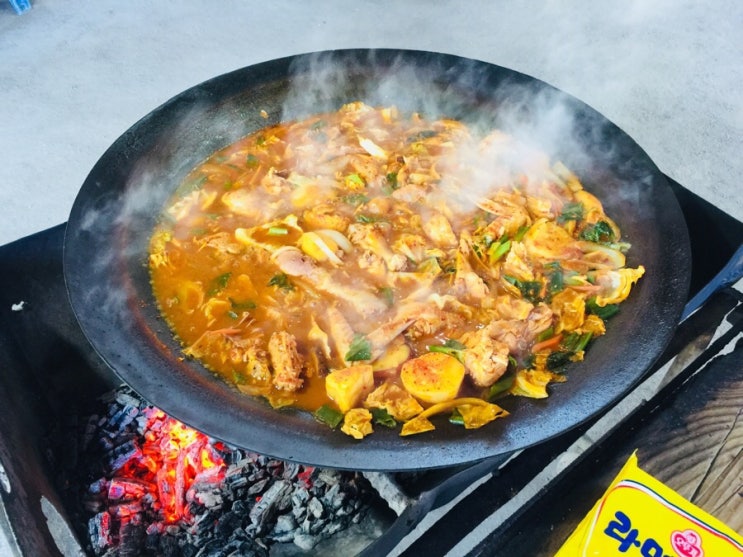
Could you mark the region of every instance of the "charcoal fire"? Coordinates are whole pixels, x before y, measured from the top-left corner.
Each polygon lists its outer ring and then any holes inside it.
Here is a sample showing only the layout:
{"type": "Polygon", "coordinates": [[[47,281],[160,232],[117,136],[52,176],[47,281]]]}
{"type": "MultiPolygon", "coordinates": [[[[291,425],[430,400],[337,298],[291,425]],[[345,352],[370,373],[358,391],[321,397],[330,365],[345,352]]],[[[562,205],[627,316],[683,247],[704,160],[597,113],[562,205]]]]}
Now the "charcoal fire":
{"type": "Polygon", "coordinates": [[[80,522],[87,525],[86,537],[89,551],[98,556],[152,555],[175,556],[268,555],[273,545],[291,542],[300,549],[310,551],[318,542],[362,521],[374,496],[374,490],[359,473],[316,468],[278,460],[230,447],[188,427],[139,399],[128,389],[122,388],[107,395],[105,415],[91,415],[80,432],[80,464],[68,472],[67,486],[80,501],[80,522]]]}

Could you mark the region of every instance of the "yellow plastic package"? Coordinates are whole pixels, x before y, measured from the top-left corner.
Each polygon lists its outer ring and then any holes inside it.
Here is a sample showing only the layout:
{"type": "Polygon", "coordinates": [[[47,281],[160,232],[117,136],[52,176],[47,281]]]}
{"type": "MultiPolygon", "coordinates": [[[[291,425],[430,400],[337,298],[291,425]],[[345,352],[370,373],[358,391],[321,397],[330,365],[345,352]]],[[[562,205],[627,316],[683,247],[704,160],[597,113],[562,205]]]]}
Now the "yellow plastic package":
{"type": "Polygon", "coordinates": [[[557,553],[556,557],[730,557],[743,555],[743,538],[718,520],[694,505],[638,467],[636,454],[634,452],[604,494],[557,553]]]}

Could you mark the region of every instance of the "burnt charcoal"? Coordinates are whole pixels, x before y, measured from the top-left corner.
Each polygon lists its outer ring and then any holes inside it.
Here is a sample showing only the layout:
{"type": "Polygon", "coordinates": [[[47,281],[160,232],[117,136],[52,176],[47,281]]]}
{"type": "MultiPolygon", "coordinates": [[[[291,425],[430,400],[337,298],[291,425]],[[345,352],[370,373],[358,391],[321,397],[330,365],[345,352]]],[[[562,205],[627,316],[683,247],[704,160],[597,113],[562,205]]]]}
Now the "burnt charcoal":
{"type": "MultiPolygon", "coordinates": [[[[67,442],[61,435],[59,441],[79,452],[78,465],[63,478],[66,492],[75,498],[89,554],[104,557],[127,555],[197,557],[224,556],[267,557],[271,545],[294,543],[299,550],[310,551],[321,541],[347,528],[362,517],[373,491],[367,481],[357,473],[315,468],[279,460],[231,447],[201,435],[196,442],[180,446],[180,454],[169,449],[177,438],[171,438],[173,420],[157,409],[147,405],[126,388],[109,397],[108,406],[91,416],[70,421],[69,427],[79,442],[67,442]],[[176,475],[174,483],[164,480],[167,470],[176,475]]],[[[62,465],[71,468],[69,458],[62,465]]]]}
{"type": "Polygon", "coordinates": [[[242,526],[243,518],[232,510],[223,514],[217,521],[214,527],[215,534],[224,538],[229,537],[234,531],[242,526]]]}
{"type": "Polygon", "coordinates": [[[225,483],[229,489],[235,490],[239,488],[244,487],[248,485],[249,481],[247,477],[239,474],[233,474],[225,478],[225,483]]]}
{"type": "Polygon", "coordinates": [[[268,536],[271,539],[278,542],[289,542],[293,540],[298,524],[292,515],[289,514],[279,515],[273,529],[268,536]]]}
{"type": "Polygon", "coordinates": [[[109,430],[108,435],[113,438],[126,429],[126,427],[130,425],[139,414],[139,408],[135,406],[126,406],[122,408],[108,419],[107,427],[109,430]]]}
{"type": "Polygon", "coordinates": [[[151,554],[162,555],[165,557],[179,557],[183,554],[181,545],[176,537],[167,535],[163,535],[156,540],[156,544],[152,546],[148,546],[152,552],[151,554]]]}
{"type": "Polygon", "coordinates": [[[335,470],[323,469],[318,472],[316,477],[316,481],[324,485],[332,486],[338,483],[341,479],[341,473],[335,470]]]}
{"type": "Polygon", "coordinates": [[[88,535],[94,550],[97,554],[101,551],[111,546],[113,542],[111,534],[111,517],[109,513],[105,511],[94,515],[88,522],[88,535]]]}
{"type": "Polygon", "coordinates": [[[277,510],[286,505],[286,501],[290,500],[292,488],[291,484],[285,480],[276,480],[263,495],[260,500],[251,510],[249,514],[250,520],[257,528],[258,533],[263,532],[267,524],[273,517],[277,510]]]}
{"type": "Polygon", "coordinates": [[[292,505],[296,508],[301,508],[305,506],[310,497],[309,491],[305,488],[298,488],[293,491],[292,496],[292,505]]]}
{"type": "Polygon", "coordinates": [[[284,464],[284,468],[282,474],[282,478],[288,480],[292,480],[297,477],[300,470],[300,464],[288,462],[284,464]]]}
{"type": "Polygon", "coordinates": [[[218,491],[205,491],[203,492],[199,492],[194,495],[195,500],[200,504],[207,508],[221,507],[223,503],[223,498],[222,494],[218,491]]]}
{"type": "Polygon", "coordinates": [[[270,478],[265,478],[254,482],[247,490],[247,495],[256,495],[261,493],[265,490],[267,485],[271,480],[270,478]]]}
{"type": "Polygon", "coordinates": [[[117,470],[124,467],[130,460],[141,458],[142,454],[141,450],[133,440],[129,440],[113,448],[108,456],[108,466],[110,470],[117,470]]]}
{"type": "Polygon", "coordinates": [[[308,511],[316,518],[321,518],[324,512],[324,509],[322,504],[317,498],[313,498],[308,501],[308,511]]]}
{"type": "Polygon", "coordinates": [[[332,509],[336,509],[341,507],[345,498],[345,494],[341,493],[340,484],[335,484],[323,495],[321,500],[324,505],[329,507],[332,509]]]}
{"type": "Polygon", "coordinates": [[[146,534],[146,528],[141,524],[137,524],[133,522],[129,522],[121,527],[119,533],[120,537],[118,547],[120,557],[140,557],[141,553],[141,548],[144,542],[146,534]]]}
{"type": "Polygon", "coordinates": [[[233,503],[232,507],[232,511],[239,515],[239,516],[244,517],[248,516],[250,510],[250,506],[247,501],[238,500],[233,503]]]}
{"type": "Polygon", "coordinates": [[[114,396],[117,403],[122,406],[126,407],[127,406],[139,409],[142,403],[142,401],[136,397],[124,391],[117,391],[114,396]]]}

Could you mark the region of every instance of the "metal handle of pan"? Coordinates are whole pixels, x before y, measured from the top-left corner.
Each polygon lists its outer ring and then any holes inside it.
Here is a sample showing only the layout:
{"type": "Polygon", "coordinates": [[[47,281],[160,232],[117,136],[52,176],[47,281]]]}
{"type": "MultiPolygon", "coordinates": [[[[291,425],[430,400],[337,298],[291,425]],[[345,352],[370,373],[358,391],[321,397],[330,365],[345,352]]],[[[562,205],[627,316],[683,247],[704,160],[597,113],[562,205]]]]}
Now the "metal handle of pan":
{"type": "Polygon", "coordinates": [[[680,323],[684,321],[707,301],[714,293],[723,288],[734,284],[743,277],[743,245],[742,243],[728,262],[713,279],[704,286],[685,306],[680,319],[680,323]]]}

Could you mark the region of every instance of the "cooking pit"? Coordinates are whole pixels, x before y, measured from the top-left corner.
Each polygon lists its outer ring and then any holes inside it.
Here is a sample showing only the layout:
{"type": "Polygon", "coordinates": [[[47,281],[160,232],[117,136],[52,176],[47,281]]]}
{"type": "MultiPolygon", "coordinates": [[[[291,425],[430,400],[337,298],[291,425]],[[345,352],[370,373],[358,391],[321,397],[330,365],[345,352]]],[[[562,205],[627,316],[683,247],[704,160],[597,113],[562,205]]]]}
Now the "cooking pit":
{"type": "MultiPolygon", "coordinates": [[[[686,450],[683,454],[701,454],[700,441],[687,441],[673,426],[691,412],[703,412],[688,402],[690,388],[712,402],[720,388],[733,392],[743,384],[741,357],[741,293],[728,287],[720,291],[678,328],[667,351],[644,378],[658,381],[645,395],[653,404],[624,401],[598,418],[532,448],[472,463],[417,472],[379,473],[318,468],[272,458],[227,445],[180,424],[121,384],[82,336],[68,304],[62,273],[63,224],[0,248],[1,322],[0,358],[4,372],[0,377],[0,457],[4,523],[20,555],[205,555],[401,554],[512,554],[516,547],[535,555],[552,553],[604,489],[617,465],[633,448],[658,468],[649,470],[682,492],[687,487],[659,457],[674,442],[686,450]],[[672,430],[674,440],[662,440],[672,430]]],[[[672,182],[689,227],[693,256],[692,295],[721,269],[743,239],[743,225],[672,182]]],[[[734,508],[722,506],[710,511],[736,529],[734,508]]]]}

